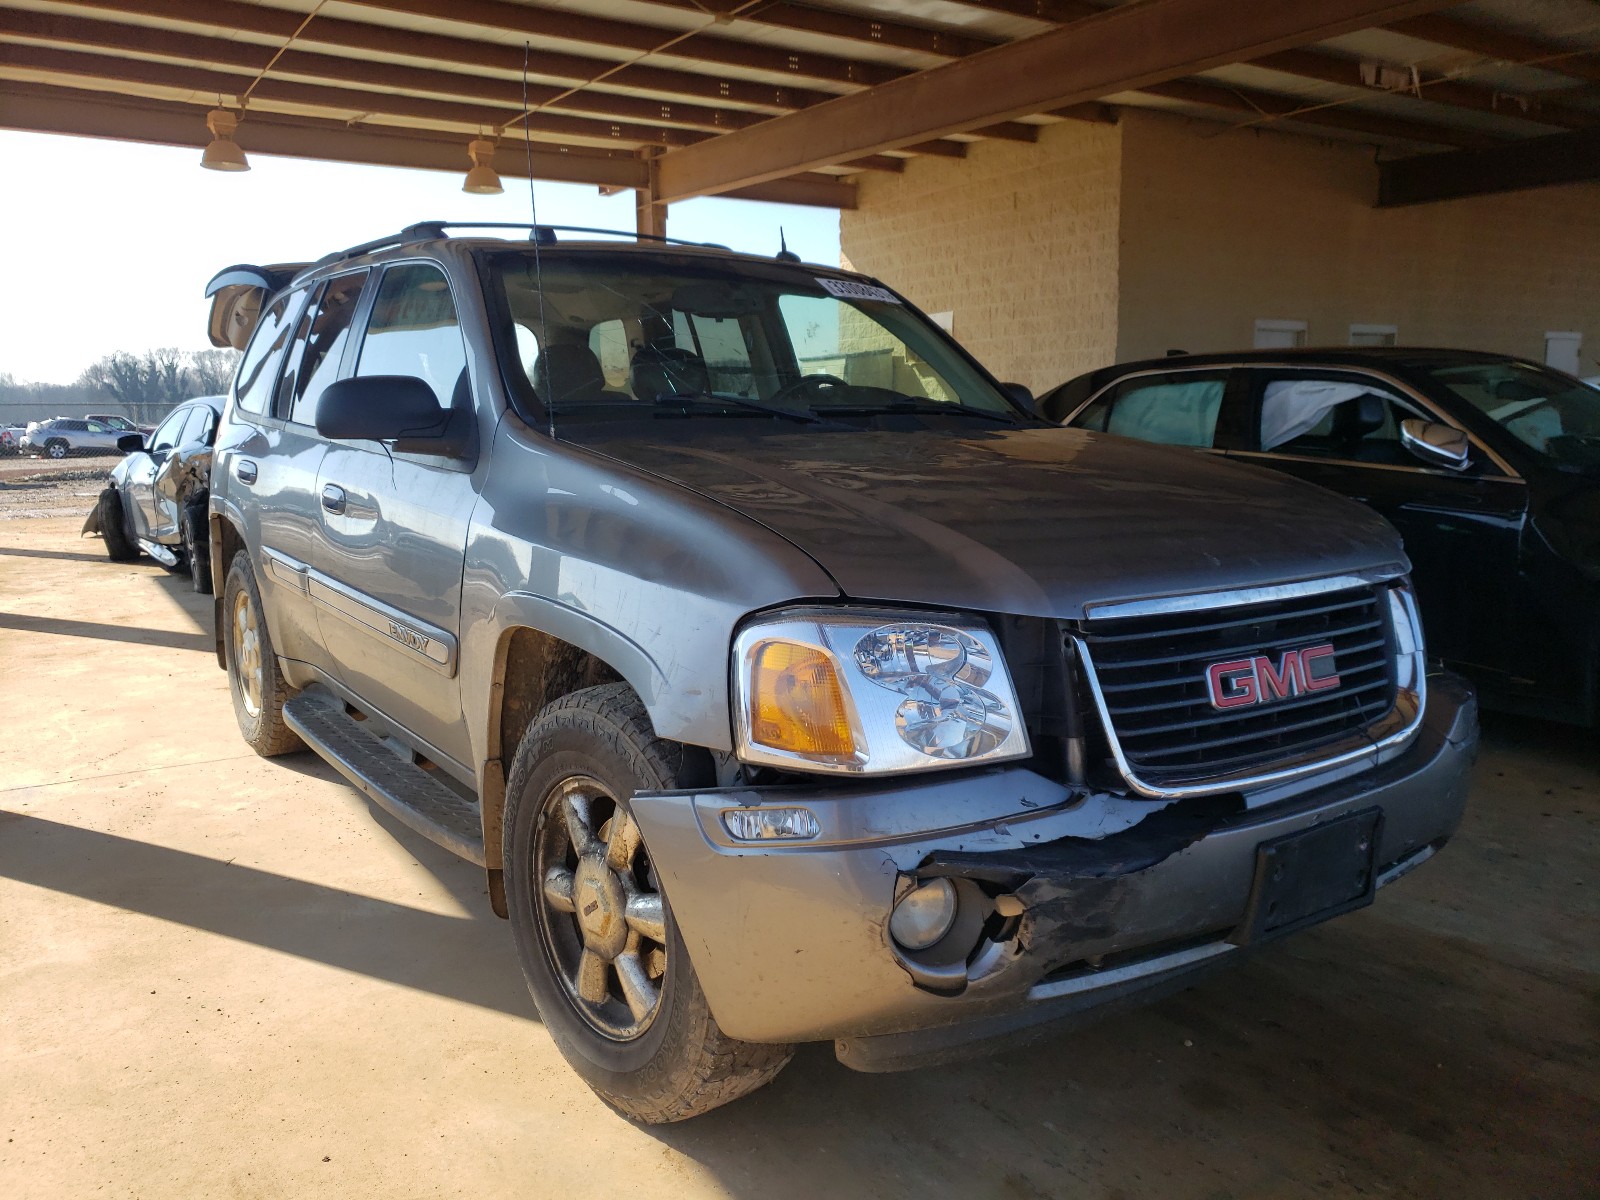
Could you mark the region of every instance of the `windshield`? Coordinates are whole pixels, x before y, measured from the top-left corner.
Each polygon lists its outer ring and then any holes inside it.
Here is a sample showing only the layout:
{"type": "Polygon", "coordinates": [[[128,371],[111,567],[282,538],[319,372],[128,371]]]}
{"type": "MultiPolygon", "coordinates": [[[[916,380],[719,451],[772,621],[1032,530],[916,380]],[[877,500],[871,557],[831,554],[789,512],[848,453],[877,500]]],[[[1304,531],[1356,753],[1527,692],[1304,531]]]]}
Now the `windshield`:
{"type": "Polygon", "coordinates": [[[1587,469],[1600,468],[1600,390],[1567,376],[1525,363],[1504,361],[1446,365],[1417,364],[1417,370],[1476,408],[1527,447],[1563,465],[1587,469]]]}
{"type": "Polygon", "coordinates": [[[530,250],[488,255],[489,288],[504,305],[500,353],[516,362],[510,371],[556,419],[605,420],[711,415],[804,421],[903,412],[1006,421],[1019,417],[1009,401],[929,323],[884,289],[774,264],[702,262],[688,256],[546,253],[539,269],[530,250]]]}

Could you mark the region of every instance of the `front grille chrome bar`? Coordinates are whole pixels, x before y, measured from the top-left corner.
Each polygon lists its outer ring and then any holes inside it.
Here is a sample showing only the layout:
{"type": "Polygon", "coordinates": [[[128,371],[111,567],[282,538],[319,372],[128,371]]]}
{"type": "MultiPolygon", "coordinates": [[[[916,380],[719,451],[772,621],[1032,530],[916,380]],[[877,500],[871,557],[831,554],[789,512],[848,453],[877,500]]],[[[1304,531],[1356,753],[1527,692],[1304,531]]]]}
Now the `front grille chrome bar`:
{"type": "MultiPolygon", "coordinates": [[[[1095,664],[1090,642],[1078,632],[1069,635],[1118,771],[1133,791],[1144,797],[1168,801],[1280,785],[1363,761],[1373,767],[1401,753],[1416,736],[1423,718],[1426,701],[1426,666],[1419,611],[1409,585],[1392,582],[1378,586],[1377,594],[1386,599],[1394,641],[1395,704],[1373,722],[1339,740],[1290,753],[1266,767],[1257,764],[1187,782],[1163,782],[1142,777],[1124,747],[1095,664]]],[[[1213,595],[1211,604],[1204,595],[1114,605],[1092,610],[1094,618],[1141,616],[1179,612],[1195,612],[1367,586],[1376,582],[1345,576],[1276,588],[1213,595]]]]}

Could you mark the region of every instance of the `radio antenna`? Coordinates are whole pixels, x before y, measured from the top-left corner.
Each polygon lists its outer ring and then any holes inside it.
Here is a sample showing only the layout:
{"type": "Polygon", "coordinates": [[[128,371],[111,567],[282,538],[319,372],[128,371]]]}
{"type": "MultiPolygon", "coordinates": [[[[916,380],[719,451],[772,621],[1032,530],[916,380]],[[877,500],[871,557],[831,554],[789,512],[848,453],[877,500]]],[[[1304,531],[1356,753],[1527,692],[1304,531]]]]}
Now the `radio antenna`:
{"type": "MultiPolygon", "coordinates": [[[[530,231],[534,252],[536,283],[539,307],[539,342],[535,363],[545,357],[548,344],[545,302],[542,280],[541,232],[538,225],[528,98],[528,85],[531,42],[525,39],[522,75],[522,124],[524,137],[532,227],[530,231]]],[[[547,385],[543,399],[547,412],[548,434],[553,441],[556,436],[556,425],[554,396],[549,394],[552,389],[547,385]]],[[[546,379],[551,378],[547,363],[546,379]]]]}

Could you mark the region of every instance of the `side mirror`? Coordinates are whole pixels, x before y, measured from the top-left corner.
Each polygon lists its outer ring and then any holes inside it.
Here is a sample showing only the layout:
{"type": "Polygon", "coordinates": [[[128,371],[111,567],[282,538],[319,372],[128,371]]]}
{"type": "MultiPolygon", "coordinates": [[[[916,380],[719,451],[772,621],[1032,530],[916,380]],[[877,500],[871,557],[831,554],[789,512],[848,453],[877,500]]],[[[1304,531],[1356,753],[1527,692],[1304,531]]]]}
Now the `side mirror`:
{"type": "Polygon", "coordinates": [[[1029,415],[1037,417],[1039,415],[1034,395],[1026,385],[1015,382],[1001,383],[1001,388],[1016,405],[1029,415]]]}
{"type": "Polygon", "coordinates": [[[126,454],[144,451],[146,447],[143,435],[136,433],[127,433],[118,438],[116,445],[119,452],[126,454]]]}
{"type": "Polygon", "coordinates": [[[1469,440],[1465,432],[1443,424],[1415,418],[1401,420],[1399,431],[1401,443],[1412,455],[1428,464],[1458,471],[1465,470],[1470,463],[1469,440]]]}
{"type": "Polygon", "coordinates": [[[317,404],[316,427],[320,435],[335,440],[372,440],[392,443],[396,451],[463,457],[469,444],[470,414],[466,410],[441,409],[430,385],[413,376],[367,376],[336,381],[323,392],[317,404]]]}

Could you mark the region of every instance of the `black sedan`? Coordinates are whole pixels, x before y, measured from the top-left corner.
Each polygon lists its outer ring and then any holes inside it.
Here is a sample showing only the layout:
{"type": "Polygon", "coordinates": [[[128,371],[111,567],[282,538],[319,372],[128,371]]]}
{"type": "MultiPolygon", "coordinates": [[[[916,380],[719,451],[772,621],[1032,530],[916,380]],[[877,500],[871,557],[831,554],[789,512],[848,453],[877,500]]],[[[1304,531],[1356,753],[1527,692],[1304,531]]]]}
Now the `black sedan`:
{"type": "Polygon", "coordinates": [[[1040,398],[1040,414],[1063,424],[1215,453],[1290,473],[1373,506],[1400,530],[1412,561],[1431,652],[1476,681],[1488,706],[1584,725],[1600,723],[1600,390],[1541,365],[1500,355],[1449,350],[1336,348],[1178,356],[1115,365],[1078,377],[1040,398]]]}

